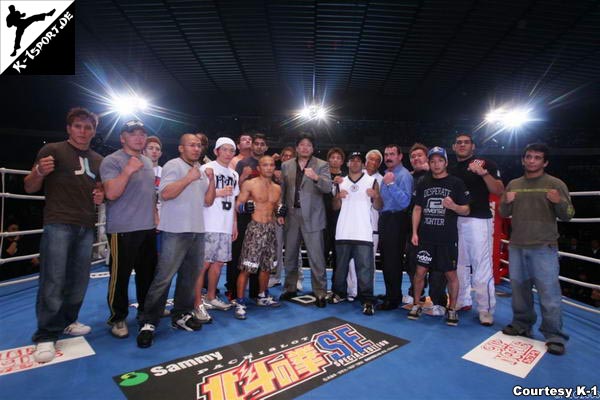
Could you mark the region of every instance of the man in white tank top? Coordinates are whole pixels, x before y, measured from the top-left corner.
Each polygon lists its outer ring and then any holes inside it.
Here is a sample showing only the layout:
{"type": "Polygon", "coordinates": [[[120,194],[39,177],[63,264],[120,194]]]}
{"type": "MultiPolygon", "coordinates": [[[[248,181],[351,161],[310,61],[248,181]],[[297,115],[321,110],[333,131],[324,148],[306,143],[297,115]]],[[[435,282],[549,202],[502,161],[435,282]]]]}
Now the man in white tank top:
{"type": "Polygon", "coordinates": [[[379,209],[383,206],[379,191],[379,184],[375,178],[363,172],[363,166],[364,160],[361,153],[355,152],[350,155],[348,163],[349,173],[339,186],[340,190],[333,199],[333,209],[340,209],[336,230],[337,271],[333,285],[333,294],[329,301],[333,304],[343,301],[347,295],[347,280],[348,268],[350,259],[354,259],[358,283],[358,295],[363,305],[363,313],[367,315],[374,315],[373,278],[374,268],[373,245],[373,232],[371,220],[371,208],[379,209]]]}

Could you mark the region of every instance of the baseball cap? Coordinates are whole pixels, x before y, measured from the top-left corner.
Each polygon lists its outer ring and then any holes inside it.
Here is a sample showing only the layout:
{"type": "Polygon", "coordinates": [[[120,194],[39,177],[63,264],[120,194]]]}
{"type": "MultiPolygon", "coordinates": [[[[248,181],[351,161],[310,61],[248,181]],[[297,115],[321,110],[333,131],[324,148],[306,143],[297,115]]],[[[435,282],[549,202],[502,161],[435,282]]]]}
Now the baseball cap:
{"type": "Polygon", "coordinates": [[[348,160],[350,160],[357,157],[358,157],[364,164],[365,160],[361,152],[353,152],[349,155],[348,160]]]}
{"type": "Polygon", "coordinates": [[[227,137],[219,137],[216,142],[215,146],[215,150],[216,150],[220,147],[225,144],[229,144],[230,145],[235,149],[236,147],[235,142],[231,139],[227,137]]]}
{"type": "Polygon", "coordinates": [[[136,120],[132,120],[125,123],[124,124],[121,129],[121,132],[126,132],[130,133],[138,129],[143,131],[147,134],[147,131],[142,121],[136,120]]]}
{"type": "Polygon", "coordinates": [[[447,155],[447,153],[445,149],[441,147],[437,146],[436,146],[432,148],[431,148],[428,153],[428,159],[432,157],[434,155],[439,155],[445,159],[446,161],[448,160],[447,155]]]}

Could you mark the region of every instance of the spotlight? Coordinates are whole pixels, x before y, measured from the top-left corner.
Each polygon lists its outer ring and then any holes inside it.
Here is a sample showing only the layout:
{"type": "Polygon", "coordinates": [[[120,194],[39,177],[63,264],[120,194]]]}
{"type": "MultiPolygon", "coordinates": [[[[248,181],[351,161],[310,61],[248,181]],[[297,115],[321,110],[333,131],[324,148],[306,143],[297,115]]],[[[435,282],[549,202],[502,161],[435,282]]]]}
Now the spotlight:
{"type": "Polygon", "coordinates": [[[504,117],[502,122],[506,127],[515,129],[520,127],[530,120],[529,115],[529,110],[519,109],[515,109],[508,112],[504,117]]]}
{"type": "Polygon", "coordinates": [[[318,105],[314,104],[309,106],[305,106],[298,114],[299,116],[308,121],[317,120],[321,121],[327,119],[328,115],[328,111],[325,107],[318,105]]]}
{"type": "Polygon", "coordinates": [[[130,96],[128,97],[115,97],[111,99],[111,105],[112,111],[116,112],[122,116],[127,116],[133,114],[138,111],[143,111],[147,109],[149,105],[146,100],[137,96],[130,96]]]}
{"type": "Polygon", "coordinates": [[[500,125],[504,128],[511,129],[518,129],[528,122],[536,120],[531,117],[531,109],[519,108],[514,108],[508,109],[502,108],[498,108],[487,113],[485,117],[485,123],[492,125],[496,124],[500,125]]]}

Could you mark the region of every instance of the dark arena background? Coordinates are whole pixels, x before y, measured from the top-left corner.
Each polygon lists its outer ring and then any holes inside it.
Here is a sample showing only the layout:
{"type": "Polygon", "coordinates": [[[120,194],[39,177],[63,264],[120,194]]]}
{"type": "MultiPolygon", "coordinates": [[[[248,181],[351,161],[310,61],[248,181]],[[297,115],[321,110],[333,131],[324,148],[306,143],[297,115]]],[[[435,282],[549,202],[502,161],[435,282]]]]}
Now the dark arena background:
{"type": "MultiPolygon", "coordinates": [[[[74,41],[56,39],[43,49],[44,63],[62,62],[39,73],[0,73],[1,258],[0,263],[0,390],[2,399],[171,399],[339,399],[464,398],[505,399],[538,395],[550,398],[600,398],[600,260],[600,2],[589,0],[445,0],[263,1],[190,0],[81,0],[37,2],[66,7],[73,13],[74,41]],[[509,337],[499,332],[512,321],[510,267],[504,256],[510,234],[499,242],[495,258],[497,307],[493,326],[481,326],[474,311],[461,311],[458,328],[445,326],[443,319],[424,315],[418,322],[409,321],[403,308],[363,316],[359,302],[330,303],[324,309],[288,301],[273,309],[249,306],[247,321],[235,320],[233,310],[210,312],[214,320],[199,332],[175,331],[164,318],[151,349],[137,348],[133,303],[129,320],[130,337],[121,341],[112,337],[107,322],[108,247],[102,221],[97,227],[91,278],[79,319],[93,328],[89,335],[59,342],[60,356],[46,365],[34,362],[31,336],[37,327],[36,308],[44,193],[27,196],[22,181],[30,170],[42,145],[67,139],[65,114],[78,105],[101,116],[91,148],[104,156],[120,149],[120,128],[127,120],[140,119],[151,135],[158,136],[164,145],[160,165],[177,156],[180,135],[202,132],[209,138],[209,158],[218,137],[226,136],[236,140],[244,131],[265,133],[270,154],[280,154],[283,147],[294,146],[299,132],[310,132],[315,138],[315,156],[325,160],[330,147],[340,147],[346,154],[383,149],[394,142],[403,148],[403,165],[411,171],[408,150],[415,142],[447,148],[450,166],[457,161],[452,148],[457,133],[470,133],[476,145],[475,154],[496,161],[504,184],[523,175],[522,152],[527,143],[545,142],[551,150],[546,172],[566,182],[577,214],[570,222],[558,222],[563,323],[570,340],[563,358],[546,353],[538,315],[533,339],[509,337]],[[74,74],[60,71],[72,61],[74,74]]],[[[5,27],[9,5],[19,9],[29,2],[0,0],[3,66],[13,49],[14,28],[5,27]]],[[[380,256],[377,252],[374,295],[386,293],[380,256]]],[[[311,272],[303,250],[304,294],[311,295],[311,272]]],[[[136,304],[135,283],[131,278],[129,300],[136,304]]],[[[225,267],[217,287],[224,299],[225,267]]],[[[403,294],[411,284],[406,272],[402,279],[403,294]]],[[[274,285],[269,291],[277,299],[283,287],[274,285]]],[[[327,271],[329,290],[332,271],[327,271]]]]}

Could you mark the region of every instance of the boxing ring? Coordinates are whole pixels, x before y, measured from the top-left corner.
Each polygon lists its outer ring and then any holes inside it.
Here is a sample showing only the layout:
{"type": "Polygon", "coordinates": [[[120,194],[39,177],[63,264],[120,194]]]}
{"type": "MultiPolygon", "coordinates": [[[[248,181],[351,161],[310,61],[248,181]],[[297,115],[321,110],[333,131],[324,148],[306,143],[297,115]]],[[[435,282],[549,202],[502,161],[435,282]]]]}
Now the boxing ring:
{"type": "MultiPolygon", "coordinates": [[[[569,387],[597,385],[600,354],[597,338],[600,331],[600,310],[563,296],[563,315],[566,332],[571,335],[566,354],[560,358],[546,354],[524,379],[466,361],[464,355],[500,330],[512,318],[509,278],[501,277],[496,287],[498,294],[495,326],[483,327],[471,313],[461,313],[459,328],[448,328],[441,319],[426,317],[417,322],[407,322],[405,310],[378,312],[372,317],[361,315],[359,302],[330,305],[323,309],[287,303],[276,309],[249,308],[249,320],[239,321],[225,312],[212,312],[215,321],[196,333],[173,331],[164,322],[158,327],[155,345],[149,349],[138,349],[135,344],[135,333],[129,339],[119,340],[110,336],[105,320],[108,314],[105,297],[108,278],[107,259],[109,253],[104,224],[104,212],[100,206],[94,246],[94,257],[88,290],[79,318],[94,329],[85,338],[93,350],[93,355],[56,364],[52,362],[37,369],[29,351],[6,353],[1,351],[31,346],[30,338],[36,326],[35,307],[38,274],[0,282],[0,381],[4,398],[49,398],[66,397],[96,399],[126,398],[112,379],[116,375],[221,346],[235,348],[238,342],[332,316],[409,340],[408,344],[385,356],[299,396],[304,399],[332,399],[365,398],[397,399],[404,396],[418,398],[441,398],[450,395],[459,398],[510,398],[516,385],[524,387],[569,387]],[[486,384],[475,383],[474,376],[486,384]]],[[[10,199],[42,201],[45,197],[10,193],[6,191],[5,177],[10,174],[25,175],[31,171],[0,168],[2,184],[0,195],[1,223],[0,244],[10,237],[40,234],[42,229],[5,232],[5,202],[10,199]]],[[[560,256],[592,263],[600,269],[600,260],[576,254],[560,251],[560,256]]],[[[39,253],[0,259],[0,268],[9,263],[37,258],[39,253]]],[[[560,281],[599,291],[600,286],[561,276],[560,281]]],[[[375,293],[382,293],[385,288],[381,271],[376,271],[375,293]]],[[[598,223],[600,218],[573,218],[570,223],[598,223]]],[[[600,192],[572,192],[573,197],[589,196],[596,198],[600,192]]],[[[310,274],[305,273],[304,287],[310,287],[310,274]]],[[[404,291],[409,287],[408,278],[405,273],[403,282],[404,291]]],[[[135,290],[131,281],[130,296],[133,303],[135,290]]],[[[507,259],[499,259],[503,266],[509,266],[507,259]]],[[[510,239],[501,239],[501,245],[507,245],[510,239]]],[[[130,330],[135,326],[130,312],[130,330]]],[[[273,294],[278,296],[280,288],[273,288],[273,294]]]]}

